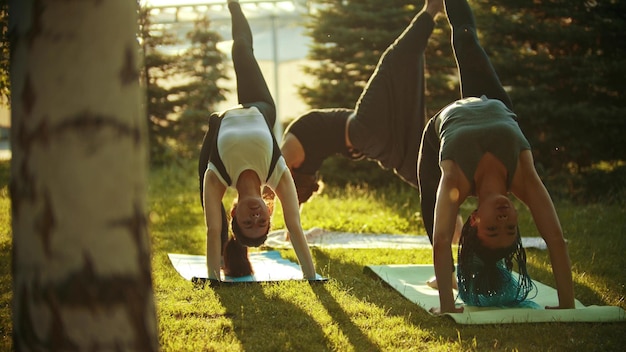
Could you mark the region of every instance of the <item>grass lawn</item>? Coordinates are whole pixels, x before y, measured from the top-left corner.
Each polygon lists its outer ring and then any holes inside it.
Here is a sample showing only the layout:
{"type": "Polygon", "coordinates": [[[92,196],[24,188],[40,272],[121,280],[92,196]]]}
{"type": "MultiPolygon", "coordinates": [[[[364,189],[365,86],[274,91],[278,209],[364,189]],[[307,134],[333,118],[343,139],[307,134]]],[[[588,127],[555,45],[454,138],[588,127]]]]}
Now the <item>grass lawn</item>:
{"type": "MultiPolygon", "coordinates": [[[[205,229],[198,195],[194,166],[190,164],[152,170],[149,181],[149,213],[153,253],[153,275],[161,350],[170,351],[428,351],[622,351],[626,342],[626,324],[563,324],[457,325],[447,318],[433,317],[363,271],[365,264],[431,263],[431,250],[353,249],[312,249],[318,273],[331,278],[326,284],[310,284],[302,282],[232,286],[219,288],[197,287],[181,278],[172,267],[166,254],[170,252],[196,254],[205,254],[205,229]]],[[[616,305],[625,309],[626,259],[626,208],[594,204],[579,206],[557,201],[557,209],[569,243],[577,298],[587,305],[616,305]]],[[[319,227],[330,230],[379,233],[423,233],[418,216],[418,194],[409,188],[382,191],[353,187],[340,190],[327,187],[323,195],[315,198],[306,207],[302,218],[304,228],[319,227]]],[[[11,237],[8,186],[9,162],[0,161],[0,319],[0,351],[11,350],[11,237]]],[[[528,249],[529,272],[533,278],[554,287],[547,251],[528,249]]],[[[520,226],[524,236],[538,236],[527,211],[520,209],[520,226]]],[[[279,207],[272,228],[283,228],[279,207]]],[[[293,250],[280,250],[283,256],[295,261],[293,250]]]]}

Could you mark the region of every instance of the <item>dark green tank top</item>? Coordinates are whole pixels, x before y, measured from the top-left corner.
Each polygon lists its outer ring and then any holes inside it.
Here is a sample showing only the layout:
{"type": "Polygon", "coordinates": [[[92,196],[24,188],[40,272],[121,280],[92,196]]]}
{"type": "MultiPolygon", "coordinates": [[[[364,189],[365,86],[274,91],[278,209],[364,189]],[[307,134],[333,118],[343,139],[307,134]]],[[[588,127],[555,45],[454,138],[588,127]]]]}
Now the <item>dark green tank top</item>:
{"type": "Polygon", "coordinates": [[[449,105],[438,114],[436,127],[440,138],[441,144],[439,160],[452,160],[457,163],[471,184],[471,193],[475,194],[475,186],[474,177],[478,163],[485,153],[490,152],[507,168],[507,189],[509,189],[517,166],[517,162],[521,151],[531,149],[530,144],[523,134],[516,120],[516,115],[500,101],[483,96],[479,98],[470,98],[459,100],[449,105]]]}

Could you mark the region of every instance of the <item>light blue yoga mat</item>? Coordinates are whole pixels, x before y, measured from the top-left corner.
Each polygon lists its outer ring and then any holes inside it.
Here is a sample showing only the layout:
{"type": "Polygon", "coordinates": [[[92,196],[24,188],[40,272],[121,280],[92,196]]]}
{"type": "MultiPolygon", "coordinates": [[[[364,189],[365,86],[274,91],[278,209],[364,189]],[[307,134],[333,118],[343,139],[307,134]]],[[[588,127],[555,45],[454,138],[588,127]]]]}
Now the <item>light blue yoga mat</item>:
{"type": "MultiPolygon", "coordinates": [[[[355,248],[362,249],[383,248],[406,249],[433,249],[427,235],[390,234],[354,233],[329,231],[319,228],[312,228],[305,231],[305,237],[310,248],[315,247],[331,249],[338,248],[355,248]]],[[[285,230],[276,230],[269,233],[264,245],[274,248],[292,248],[290,241],[286,239],[285,230]]],[[[526,248],[534,248],[542,250],[548,249],[545,241],[540,237],[522,237],[522,245],[526,248]]]]}
{"type": "MultiPolygon", "coordinates": [[[[626,313],[622,308],[613,306],[585,306],[576,299],[576,309],[541,309],[497,307],[480,307],[464,306],[464,313],[449,313],[445,314],[460,324],[493,324],[516,323],[561,322],[626,322],[626,313]]],[[[406,298],[427,311],[431,308],[440,306],[438,291],[426,285],[426,281],[434,275],[434,268],[432,264],[422,265],[374,265],[366,266],[366,270],[370,270],[406,298]]],[[[539,294],[531,300],[541,307],[558,305],[558,298],[556,290],[535,280],[539,294]]],[[[457,298],[457,304],[463,304],[461,300],[457,298]]]]}
{"type": "MultiPolygon", "coordinates": [[[[241,277],[231,277],[225,276],[222,271],[222,282],[232,283],[243,282],[265,282],[291,280],[303,280],[303,275],[299,265],[289,260],[282,258],[278,251],[265,251],[261,252],[250,252],[249,257],[254,271],[253,275],[241,277]]],[[[187,280],[192,281],[202,281],[207,279],[207,273],[206,256],[202,255],[176,254],[170,252],[168,256],[173,266],[180,275],[187,280]]],[[[327,279],[316,273],[316,281],[326,281],[327,279]]]]}

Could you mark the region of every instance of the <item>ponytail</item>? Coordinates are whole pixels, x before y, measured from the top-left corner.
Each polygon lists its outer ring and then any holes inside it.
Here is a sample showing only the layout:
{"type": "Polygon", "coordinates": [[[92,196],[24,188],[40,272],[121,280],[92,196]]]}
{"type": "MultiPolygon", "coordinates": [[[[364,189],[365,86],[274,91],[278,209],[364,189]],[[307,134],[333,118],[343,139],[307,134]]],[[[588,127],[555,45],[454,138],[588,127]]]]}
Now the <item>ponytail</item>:
{"type": "Polygon", "coordinates": [[[226,242],[223,253],[224,265],[224,275],[232,277],[240,277],[253,274],[253,270],[248,257],[248,247],[241,245],[233,236],[226,242]]]}
{"type": "MultiPolygon", "coordinates": [[[[229,238],[223,246],[224,274],[231,277],[240,277],[254,274],[248,255],[248,247],[258,247],[262,245],[267,238],[267,234],[258,238],[251,238],[244,235],[240,228],[233,210],[237,206],[234,204],[231,213],[231,228],[233,236],[229,238]]],[[[224,208],[222,208],[222,239],[224,242],[224,229],[226,229],[226,237],[228,228],[224,208]]],[[[268,232],[270,226],[268,223],[268,232]]]]}

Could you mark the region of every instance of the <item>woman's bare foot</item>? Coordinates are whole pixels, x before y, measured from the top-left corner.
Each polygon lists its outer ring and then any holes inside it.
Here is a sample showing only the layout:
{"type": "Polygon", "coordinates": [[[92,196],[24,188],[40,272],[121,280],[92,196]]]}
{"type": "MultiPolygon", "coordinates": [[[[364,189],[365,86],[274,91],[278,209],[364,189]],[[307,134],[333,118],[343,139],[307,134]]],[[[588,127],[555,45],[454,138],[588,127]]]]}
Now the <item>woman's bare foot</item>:
{"type": "Polygon", "coordinates": [[[425,5],[423,10],[430,14],[434,20],[435,16],[444,10],[443,0],[428,0],[425,5]]]}
{"type": "MultiPolygon", "coordinates": [[[[438,289],[437,281],[435,276],[432,276],[426,283],[426,285],[434,289],[438,289]]],[[[454,290],[458,290],[458,286],[457,279],[455,273],[453,273],[452,276],[452,287],[454,290]]]]}

